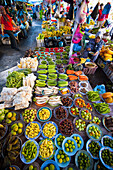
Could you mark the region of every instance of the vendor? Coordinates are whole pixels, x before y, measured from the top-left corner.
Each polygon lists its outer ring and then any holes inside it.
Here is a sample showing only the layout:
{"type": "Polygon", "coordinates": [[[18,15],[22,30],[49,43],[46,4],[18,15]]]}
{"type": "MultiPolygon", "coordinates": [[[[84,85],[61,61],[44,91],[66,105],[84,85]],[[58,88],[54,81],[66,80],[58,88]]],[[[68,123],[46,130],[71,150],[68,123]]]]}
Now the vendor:
{"type": "Polygon", "coordinates": [[[90,57],[93,62],[95,62],[98,57],[99,53],[99,51],[100,51],[102,47],[104,42],[103,43],[102,36],[102,35],[99,31],[96,35],[96,38],[94,39],[90,39],[89,43],[87,44],[84,52],[82,57],[86,58],[89,57],[90,57]],[[95,53],[93,54],[89,53],[91,52],[95,53]]]}

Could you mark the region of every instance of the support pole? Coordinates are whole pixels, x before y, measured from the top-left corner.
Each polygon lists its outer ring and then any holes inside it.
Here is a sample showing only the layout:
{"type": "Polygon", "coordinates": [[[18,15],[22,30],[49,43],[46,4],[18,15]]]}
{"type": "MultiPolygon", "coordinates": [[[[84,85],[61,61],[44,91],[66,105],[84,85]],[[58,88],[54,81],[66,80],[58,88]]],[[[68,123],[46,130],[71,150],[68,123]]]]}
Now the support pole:
{"type": "MultiPolygon", "coordinates": [[[[59,0],[58,11],[58,17],[60,15],[60,6],[61,0],[59,0]]],[[[59,31],[59,18],[58,18],[57,28],[59,31]]]]}

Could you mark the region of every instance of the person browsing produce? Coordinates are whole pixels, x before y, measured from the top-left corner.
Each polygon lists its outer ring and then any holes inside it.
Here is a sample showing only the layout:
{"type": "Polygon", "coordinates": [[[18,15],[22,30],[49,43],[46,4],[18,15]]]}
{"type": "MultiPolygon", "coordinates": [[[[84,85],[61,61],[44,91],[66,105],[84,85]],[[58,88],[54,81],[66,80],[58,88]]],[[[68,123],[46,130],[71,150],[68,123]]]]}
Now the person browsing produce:
{"type": "Polygon", "coordinates": [[[103,43],[102,36],[102,35],[99,31],[96,35],[96,38],[94,39],[90,39],[89,43],[87,44],[85,50],[83,54],[83,57],[86,58],[89,56],[94,63],[98,57],[99,53],[99,51],[100,51],[102,47],[104,42],[103,43]]]}
{"type": "Polygon", "coordinates": [[[20,29],[19,28],[11,18],[6,12],[4,8],[2,8],[1,11],[2,15],[1,20],[1,29],[3,37],[4,35],[4,30],[5,32],[5,33],[9,35],[10,37],[11,43],[11,47],[14,49],[19,51],[19,49],[17,47],[17,43],[15,37],[13,33],[13,25],[18,28],[16,29],[20,29]]]}

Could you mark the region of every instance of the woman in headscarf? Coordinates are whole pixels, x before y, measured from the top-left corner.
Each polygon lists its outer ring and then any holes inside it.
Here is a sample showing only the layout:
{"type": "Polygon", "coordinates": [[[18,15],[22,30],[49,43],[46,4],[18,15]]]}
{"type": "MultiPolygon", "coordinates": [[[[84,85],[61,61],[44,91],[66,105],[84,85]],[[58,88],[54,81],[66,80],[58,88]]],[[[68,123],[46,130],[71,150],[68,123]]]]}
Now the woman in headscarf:
{"type": "Polygon", "coordinates": [[[13,33],[13,25],[18,28],[16,29],[20,29],[19,28],[14,22],[11,18],[6,12],[4,8],[2,8],[1,11],[2,15],[1,20],[1,27],[2,35],[4,35],[4,30],[5,32],[5,33],[9,35],[10,37],[11,43],[11,47],[16,50],[20,51],[17,46],[17,43],[15,37],[13,33]]]}
{"type": "Polygon", "coordinates": [[[85,58],[90,57],[93,62],[95,62],[98,57],[100,51],[102,47],[104,42],[103,43],[102,36],[101,32],[99,32],[96,34],[96,38],[94,39],[90,39],[89,43],[86,45],[85,50],[83,54],[84,59],[85,58]],[[92,55],[91,53],[92,51],[92,55]]]}

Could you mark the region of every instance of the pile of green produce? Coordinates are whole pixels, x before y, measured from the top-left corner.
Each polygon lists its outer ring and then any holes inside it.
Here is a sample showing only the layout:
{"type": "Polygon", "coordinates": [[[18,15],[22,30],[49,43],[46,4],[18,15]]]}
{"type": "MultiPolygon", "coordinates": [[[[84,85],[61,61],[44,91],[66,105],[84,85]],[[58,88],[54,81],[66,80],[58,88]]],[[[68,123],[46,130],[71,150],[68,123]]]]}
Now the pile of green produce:
{"type": "Polygon", "coordinates": [[[30,140],[26,142],[24,147],[22,149],[22,154],[26,160],[26,162],[29,162],[36,157],[37,152],[37,148],[36,144],[32,141],[31,142],[30,140]]]}
{"type": "Polygon", "coordinates": [[[48,73],[56,73],[56,70],[54,69],[48,69],[48,73]]]}
{"type": "Polygon", "coordinates": [[[36,80],[36,86],[41,87],[45,87],[46,86],[46,82],[43,80],[36,80]]]}
{"type": "Polygon", "coordinates": [[[65,138],[65,136],[61,135],[59,135],[57,139],[57,144],[61,147],[62,147],[62,143],[65,138]]]}
{"type": "Polygon", "coordinates": [[[67,142],[65,144],[65,148],[66,152],[73,152],[75,148],[75,145],[73,141],[69,140],[67,140],[67,142]]]}
{"type": "Polygon", "coordinates": [[[48,77],[50,79],[57,79],[57,74],[49,74],[48,77]]]}
{"type": "Polygon", "coordinates": [[[28,169],[26,170],[37,170],[37,167],[33,165],[29,165],[28,169]]]}
{"type": "Polygon", "coordinates": [[[74,70],[73,66],[74,65],[70,64],[66,67],[67,69],[68,70],[74,70]]]}
{"type": "Polygon", "coordinates": [[[111,139],[106,137],[104,138],[103,139],[103,145],[106,146],[111,147],[109,148],[113,149],[113,139],[111,139]]]}
{"type": "Polygon", "coordinates": [[[79,136],[73,136],[73,138],[76,142],[77,143],[77,147],[80,148],[80,147],[82,143],[82,142],[79,136]]]}
{"type": "Polygon", "coordinates": [[[63,60],[62,63],[64,64],[68,64],[68,60],[63,60]]]}
{"type": "Polygon", "coordinates": [[[78,157],[78,165],[79,169],[85,170],[86,169],[90,167],[91,163],[89,157],[84,153],[80,153],[80,155],[78,157]]]}
{"type": "Polygon", "coordinates": [[[49,80],[47,82],[49,87],[50,86],[56,86],[57,85],[57,81],[55,80],[49,80]]]}
{"type": "Polygon", "coordinates": [[[42,60],[41,62],[42,66],[43,64],[47,64],[47,61],[42,60]]]}
{"type": "Polygon", "coordinates": [[[96,139],[99,139],[101,137],[101,133],[98,127],[97,127],[93,125],[88,128],[88,132],[90,136],[96,139]]]}
{"type": "Polygon", "coordinates": [[[55,166],[52,164],[48,165],[48,166],[43,169],[45,170],[55,170],[55,166]]]}
{"type": "Polygon", "coordinates": [[[100,99],[99,92],[97,91],[89,91],[87,92],[88,98],[89,100],[93,102],[95,101],[99,101],[100,99]]]}
{"type": "Polygon", "coordinates": [[[69,77],[65,74],[59,74],[59,77],[57,78],[65,80],[69,77]]]}
{"type": "Polygon", "coordinates": [[[61,56],[65,59],[68,59],[68,56],[66,55],[61,56]]]}
{"type": "Polygon", "coordinates": [[[24,121],[28,123],[33,121],[36,117],[37,111],[36,109],[25,109],[25,110],[22,114],[24,121]]]}
{"type": "Polygon", "coordinates": [[[24,69],[18,70],[18,72],[21,72],[25,74],[25,76],[26,76],[31,73],[32,73],[31,69],[30,68],[26,68],[24,69]]]}
{"type": "Polygon", "coordinates": [[[69,156],[64,153],[64,151],[60,150],[59,151],[59,152],[57,156],[58,161],[60,164],[64,163],[69,162],[70,159],[69,156]]]}
{"type": "Polygon", "coordinates": [[[57,61],[58,60],[61,59],[61,56],[57,55],[59,56],[56,56],[57,61]]]}
{"type": "Polygon", "coordinates": [[[62,60],[56,60],[56,64],[62,64],[62,60]]]}
{"type": "Polygon", "coordinates": [[[44,39],[45,35],[41,33],[40,32],[37,38],[38,39],[44,39]]]}
{"type": "Polygon", "coordinates": [[[50,64],[48,65],[54,65],[54,62],[52,61],[47,62],[50,64]]]}
{"type": "Polygon", "coordinates": [[[38,79],[45,80],[47,79],[47,75],[39,74],[38,77],[38,79]]]}
{"type": "Polygon", "coordinates": [[[9,74],[7,78],[6,87],[13,88],[15,87],[18,88],[22,86],[23,86],[23,77],[25,77],[24,73],[15,71],[14,70],[11,74],[9,71],[9,74]]]}
{"type": "Polygon", "coordinates": [[[48,65],[48,69],[55,69],[55,65],[48,65]]]}
{"type": "Polygon", "coordinates": [[[38,70],[37,73],[42,74],[46,74],[47,72],[47,70],[38,70]]]}
{"type": "Polygon", "coordinates": [[[100,147],[99,143],[98,143],[95,141],[91,141],[88,146],[89,148],[89,150],[93,157],[98,157],[99,159],[99,151],[101,147],[100,147]]]}
{"type": "Polygon", "coordinates": [[[59,87],[63,87],[68,86],[68,81],[58,81],[58,85],[59,87]]]}
{"type": "Polygon", "coordinates": [[[47,58],[48,63],[49,62],[52,61],[52,58],[47,58]]]}
{"type": "Polygon", "coordinates": [[[14,111],[13,113],[8,110],[4,109],[1,109],[0,112],[0,122],[4,121],[4,122],[8,124],[13,123],[11,122],[16,120],[16,114],[14,111]]]}
{"type": "Polygon", "coordinates": [[[94,107],[99,113],[104,114],[110,113],[110,109],[108,104],[104,103],[94,103],[94,105],[93,103],[94,107]]]}
{"type": "Polygon", "coordinates": [[[42,69],[46,69],[47,67],[47,65],[45,64],[41,65],[39,65],[38,68],[42,69]]]}
{"type": "Polygon", "coordinates": [[[102,158],[105,164],[110,165],[108,166],[113,167],[113,153],[107,149],[106,149],[102,151],[102,158]]]}

